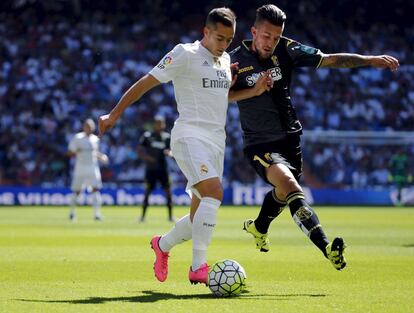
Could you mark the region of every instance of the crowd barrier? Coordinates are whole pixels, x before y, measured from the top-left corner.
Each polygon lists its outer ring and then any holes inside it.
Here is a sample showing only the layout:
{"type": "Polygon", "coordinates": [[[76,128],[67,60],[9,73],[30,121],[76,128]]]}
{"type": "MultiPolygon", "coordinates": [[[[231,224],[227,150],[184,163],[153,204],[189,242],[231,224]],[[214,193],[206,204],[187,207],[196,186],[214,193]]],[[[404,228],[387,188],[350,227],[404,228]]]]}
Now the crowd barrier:
{"type": "MultiPolygon", "coordinates": [[[[317,205],[378,205],[383,206],[396,204],[397,200],[397,190],[390,188],[386,188],[367,190],[360,190],[352,189],[348,190],[332,189],[316,189],[304,188],[305,193],[309,203],[317,205]]],[[[69,205],[71,191],[67,188],[13,187],[0,187],[0,205],[18,205],[22,206],[43,205],[50,205],[54,206],[69,205]]],[[[263,187],[243,186],[233,186],[225,189],[224,194],[223,204],[230,205],[260,205],[265,195],[271,189],[267,186],[263,187]]],[[[105,187],[102,191],[102,200],[104,205],[138,205],[142,204],[144,193],[144,188],[113,189],[105,187]]],[[[189,205],[190,199],[183,188],[177,188],[173,190],[173,202],[177,205],[189,205]]],[[[149,202],[153,205],[161,205],[165,204],[165,197],[161,189],[157,189],[150,197],[149,202]]],[[[414,205],[414,187],[402,189],[402,203],[414,205]]],[[[91,195],[87,192],[81,194],[80,200],[80,204],[91,204],[91,195]]]]}

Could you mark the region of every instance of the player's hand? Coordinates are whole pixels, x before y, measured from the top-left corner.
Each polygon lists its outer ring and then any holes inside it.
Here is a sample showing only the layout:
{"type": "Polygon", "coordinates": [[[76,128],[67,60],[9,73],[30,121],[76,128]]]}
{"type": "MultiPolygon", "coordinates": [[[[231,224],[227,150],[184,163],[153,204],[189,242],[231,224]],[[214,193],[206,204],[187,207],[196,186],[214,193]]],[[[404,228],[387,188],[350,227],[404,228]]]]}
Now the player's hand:
{"type": "Polygon", "coordinates": [[[387,68],[391,70],[392,71],[396,71],[399,67],[399,63],[398,59],[388,55],[382,55],[378,56],[373,56],[370,61],[370,64],[375,67],[380,68],[387,68]]]}
{"type": "Polygon", "coordinates": [[[100,156],[99,160],[105,165],[107,165],[109,163],[109,159],[107,155],[102,153],[100,156]]]}
{"type": "Polygon", "coordinates": [[[106,114],[99,117],[98,122],[98,127],[99,137],[103,137],[102,136],[106,131],[110,129],[115,125],[116,121],[116,120],[112,118],[110,114],[106,114]]]}
{"type": "Polygon", "coordinates": [[[236,63],[232,63],[230,66],[232,78],[231,86],[229,87],[232,87],[235,83],[237,79],[237,75],[239,68],[239,64],[237,61],[236,63]]]}
{"type": "Polygon", "coordinates": [[[261,76],[257,81],[254,87],[253,88],[255,97],[260,95],[266,91],[270,91],[270,90],[273,86],[273,81],[271,77],[269,72],[263,72],[261,76]]]}

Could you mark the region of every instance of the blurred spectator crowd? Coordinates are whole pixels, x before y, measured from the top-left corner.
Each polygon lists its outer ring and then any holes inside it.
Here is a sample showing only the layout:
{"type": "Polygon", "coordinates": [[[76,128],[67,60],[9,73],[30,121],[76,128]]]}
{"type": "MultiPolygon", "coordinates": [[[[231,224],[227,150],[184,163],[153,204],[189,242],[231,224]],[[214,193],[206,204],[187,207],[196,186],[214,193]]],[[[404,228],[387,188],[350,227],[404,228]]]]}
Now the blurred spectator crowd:
{"type": "MultiPolygon", "coordinates": [[[[200,38],[206,12],[214,6],[214,2],[193,8],[184,2],[172,1],[167,8],[164,1],[139,1],[139,5],[123,4],[91,8],[89,2],[73,1],[52,1],[48,7],[36,1],[11,1],[8,8],[0,11],[0,185],[68,186],[70,179],[71,163],[65,156],[69,139],[80,130],[84,119],[91,117],[95,119],[112,108],[130,85],[147,72],[177,43],[193,41],[200,38]]],[[[387,21],[369,11],[370,5],[348,12],[339,6],[347,1],[338,1],[338,10],[323,11],[325,1],[296,1],[294,6],[285,0],[277,3],[288,15],[284,35],[320,49],[325,53],[344,52],[367,54],[390,54],[400,59],[401,69],[397,72],[365,68],[359,69],[299,69],[292,83],[292,99],[305,130],[341,130],[386,132],[395,131],[413,131],[414,120],[414,27],[405,27],[404,20],[387,21]]],[[[343,145],[304,144],[305,182],[310,185],[330,187],[354,186],[360,188],[389,185],[388,161],[401,146],[356,145],[351,143],[343,145]]],[[[107,186],[135,185],[143,181],[144,169],[136,149],[139,136],[151,126],[152,118],[155,114],[164,115],[170,130],[177,115],[172,85],[168,84],[156,88],[127,110],[122,119],[101,141],[101,150],[109,155],[110,164],[102,169],[103,179],[107,186]]],[[[225,184],[262,184],[243,158],[242,142],[237,105],[229,104],[227,125],[228,143],[226,151],[225,184]]],[[[237,34],[231,48],[236,47],[242,38],[250,38],[250,26],[254,19],[254,9],[263,2],[240,5],[235,1],[227,1],[238,15],[237,34]]],[[[171,159],[172,178],[176,185],[182,185],[184,179],[171,159]]],[[[413,170],[414,146],[402,147],[409,156],[413,170]]]]}

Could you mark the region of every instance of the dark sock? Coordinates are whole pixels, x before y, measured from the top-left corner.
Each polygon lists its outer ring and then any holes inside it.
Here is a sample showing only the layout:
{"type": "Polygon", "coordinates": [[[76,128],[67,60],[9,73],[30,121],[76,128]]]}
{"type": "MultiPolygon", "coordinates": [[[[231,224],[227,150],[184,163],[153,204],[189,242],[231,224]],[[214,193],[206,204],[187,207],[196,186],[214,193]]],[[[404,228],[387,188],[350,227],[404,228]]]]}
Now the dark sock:
{"type": "Polygon", "coordinates": [[[256,229],[262,234],[266,234],[271,223],[283,210],[286,203],[278,199],[275,194],[274,189],[273,189],[267,193],[263,201],[258,217],[254,221],[256,229]]]}
{"type": "Polygon", "coordinates": [[[167,204],[168,212],[169,220],[172,220],[172,198],[170,194],[167,194],[167,204]]]}
{"type": "Polygon", "coordinates": [[[142,217],[140,218],[144,219],[145,217],[148,205],[148,202],[149,196],[151,192],[152,191],[146,190],[144,197],[142,209],[142,217]]]}
{"type": "Polygon", "coordinates": [[[305,195],[300,191],[289,193],[289,195],[285,198],[288,204],[293,218],[296,223],[300,228],[311,240],[323,253],[326,257],[326,247],[329,242],[323,230],[316,213],[309,205],[305,200],[305,195]]]}

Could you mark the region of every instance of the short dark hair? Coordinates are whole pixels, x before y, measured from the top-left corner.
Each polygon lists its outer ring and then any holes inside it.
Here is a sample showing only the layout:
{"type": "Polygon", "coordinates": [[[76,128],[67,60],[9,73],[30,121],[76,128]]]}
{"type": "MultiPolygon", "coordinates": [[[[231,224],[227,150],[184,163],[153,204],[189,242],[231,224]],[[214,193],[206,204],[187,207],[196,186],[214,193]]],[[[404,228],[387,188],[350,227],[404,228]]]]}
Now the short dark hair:
{"type": "Polygon", "coordinates": [[[234,12],[230,9],[225,7],[220,7],[222,8],[216,8],[211,10],[208,15],[206,21],[206,26],[211,26],[215,27],[217,23],[221,23],[225,26],[231,27],[235,27],[234,26],[236,22],[236,16],[234,12]]]}
{"type": "Polygon", "coordinates": [[[286,20],[286,15],[284,11],[283,11],[275,5],[271,4],[267,4],[260,7],[256,10],[256,17],[254,25],[256,26],[261,23],[265,21],[267,21],[272,24],[278,26],[283,26],[283,25],[286,20]]]}

